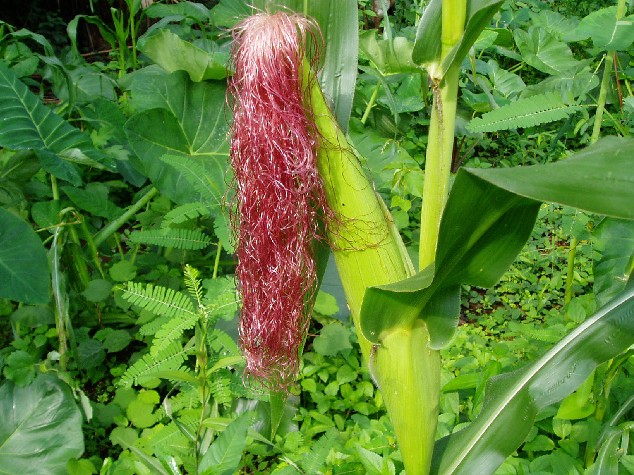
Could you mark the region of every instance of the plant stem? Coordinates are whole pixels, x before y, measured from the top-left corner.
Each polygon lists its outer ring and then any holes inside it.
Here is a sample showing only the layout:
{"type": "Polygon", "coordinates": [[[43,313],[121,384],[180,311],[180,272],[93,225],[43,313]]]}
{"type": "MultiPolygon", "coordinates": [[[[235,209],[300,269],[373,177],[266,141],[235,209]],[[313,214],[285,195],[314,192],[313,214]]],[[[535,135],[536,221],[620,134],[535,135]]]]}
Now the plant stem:
{"type": "Polygon", "coordinates": [[[59,201],[60,198],[58,184],[57,179],[54,175],[50,174],[51,180],[51,186],[52,190],[53,200],[58,201],[59,201]]]}
{"type": "MultiPolygon", "coordinates": [[[[432,77],[434,92],[425,165],[425,182],[423,192],[423,206],[421,214],[421,229],[419,249],[419,271],[434,263],[440,222],[449,191],[451,166],[453,150],[459,71],[459,66],[453,66],[441,77],[432,77]]],[[[466,17],[466,0],[442,0],[442,11],[441,56],[435,68],[429,68],[437,74],[444,59],[460,40],[463,34],[466,17]]]]}
{"type": "Polygon", "coordinates": [[[222,243],[218,240],[217,248],[214,265],[212,277],[212,279],[216,279],[217,277],[220,260],[222,249],[222,243]]]}
{"type": "Polygon", "coordinates": [[[135,214],[159,192],[156,188],[152,187],[141,197],[141,199],[132,205],[118,218],[109,223],[94,236],[94,245],[98,247],[113,234],[115,233],[117,229],[123,225],[129,219],[135,214]]]}
{"type": "MultiPolygon", "coordinates": [[[[605,108],[608,87],[614,66],[614,51],[608,51],[605,55],[604,60],[605,58],[604,70],[601,83],[599,97],[593,126],[593,130],[590,141],[591,144],[596,142],[599,138],[601,129],[603,115],[605,108]]],[[[618,0],[616,19],[619,20],[624,16],[627,10],[625,0],[618,0]]]]}
{"type": "Polygon", "coordinates": [[[453,68],[446,74],[443,86],[435,86],[433,100],[425,165],[425,182],[423,192],[423,206],[421,214],[421,229],[419,249],[419,271],[434,263],[441,217],[449,193],[450,175],[452,161],[459,69],[453,68]]]}
{"type": "Polygon", "coordinates": [[[604,111],[606,102],[608,86],[610,81],[613,65],[613,55],[609,52],[604,56],[605,61],[603,74],[600,89],[593,127],[593,131],[590,140],[590,144],[594,143],[599,139],[604,111]]]}
{"type": "Polygon", "coordinates": [[[361,119],[361,122],[364,126],[374,105],[378,96],[382,82],[380,78],[372,94],[361,119]]]}
{"type": "Polygon", "coordinates": [[[567,269],[567,274],[565,286],[564,303],[565,304],[569,303],[572,299],[573,295],[574,271],[574,265],[578,243],[577,237],[573,237],[571,240],[570,245],[568,256],[567,269]]]}

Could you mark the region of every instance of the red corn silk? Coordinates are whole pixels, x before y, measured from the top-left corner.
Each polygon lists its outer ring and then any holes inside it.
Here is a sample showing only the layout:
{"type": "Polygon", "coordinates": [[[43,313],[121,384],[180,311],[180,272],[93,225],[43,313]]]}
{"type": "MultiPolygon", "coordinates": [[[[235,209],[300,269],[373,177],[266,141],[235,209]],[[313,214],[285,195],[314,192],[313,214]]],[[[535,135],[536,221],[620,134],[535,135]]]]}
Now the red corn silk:
{"type": "Polygon", "coordinates": [[[306,336],[317,284],[316,264],[313,255],[315,240],[323,239],[323,227],[319,223],[322,218],[329,215],[323,184],[317,170],[317,130],[303,93],[302,70],[307,44],[317,45],[320,37],[316,24],[301,16],[280,12],[275,14],[258,14],[247,18],[233,29],[232,65],[235,72],[229,83],[229,91],[233,112],[231,135],[231,165],[233,169],[236,205],[233,212],[232,223],[237,236],[236,252],[238,260],[236,276],[242,299],[242,310],[239,328],[240,344],[247,361],[247,373],[269,387],[285,391],[298,374],[300,351],[306,336]]]}

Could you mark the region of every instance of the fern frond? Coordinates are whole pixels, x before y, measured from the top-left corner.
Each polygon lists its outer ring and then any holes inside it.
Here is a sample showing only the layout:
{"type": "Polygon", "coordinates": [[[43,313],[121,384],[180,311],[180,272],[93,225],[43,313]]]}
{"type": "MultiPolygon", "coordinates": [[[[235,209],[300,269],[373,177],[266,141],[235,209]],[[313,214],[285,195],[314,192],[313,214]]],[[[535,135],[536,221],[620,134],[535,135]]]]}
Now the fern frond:
{"type": "Polygon", "coordinates": [[[192,452],[190,440],[185,436],[174,422],[171,422],[165,426],[159,425],[155,426],[148,436],[148,442],[156,453],[175,454],[173,453],[184,454],[189,454],[192,452]]]}
{"type": "Polygon", "coordinates": [[[229,277],[224,277],[206,281],[206,292],[204,300],[205,306],[209,315],[215,317],[219,317],[228,320],[232,320],[238,307],[238,295],[236,291],[234,278],[229,277]]]}
{"type": "Polygon", "coordinates": [[[151,335],[155,335],[157,331],[173,317],[164,315],[157,317],[143,325],[139,329],[139,333],[144,336],[151,335]]]}
{"type": "Polygon", "coordinates": [[[214,378],[209,385],[209,390],[216,403],[226,406],[230,405],[234,397],[231,388],[231,382],[229,378],[223,377],[218,378],[214,378]]]}
{"type": "Polygon", "coordinates": [[[195,314],[195,310],[190,297],[180,292],[165,287],[148,284],[144,287],[141,283],[129,282],[127,289],[123,294],[123,298],[127,301],[159,316],[173,317],[179,314],[195,314]]]}
{"type": "Polygon", "coordinates": [[[203,296],[202,286],[201,282],[199,278],[200,272],[195,268],[187,264],[184,270],[184,276],[185,284],[190,293],[196,300],[198,304],[199,308],[203,306],[202,304],[203,296]]]}
{"type": "Polygon", "coordinates": [[[169,319],[156,333],[151,345],[150,352],[153,356],[157,355],[172,342],[179,342],[179,340],[185,331],[194,327],[199,318],[199,314],[183,314],[176,317],[169,319]]]}
{"type": "Polygon", "coordinates": [[[215,329],[208,334],[208,341],[210,349],[213,353],[223,357],[230,356],[239,356],[241,353],[239,347],[232,337],[222,330],[215,329]]]}
{"type": "Polygon", "coordinates": [[[159,230],[153,230],[135,231],[131,233],[130,240],[134,243],[160,246],[186,250],[196,250],[203,249],[211,244],[212,240],[201,231],[196,229],[168,228],[164,228],[159,230]]]}
{"type": "Polygon", "coordinates": [[[161,225],[162,228],[166,228],[175,225],[180,224],[201,217],[213,216],[213,206],[205,202],[195,202],[193,203],[186,203],[171,210],[165,215],[161,225]]]}
{"type": "Polygon", "coordinates": [[[198,391],[198,387],[195,387],[188,384],[183,384],[179,386],[180,390],[174,396],[170,397],[157,409],[156,413],[159,419],[168,416],[165,405],[169,405],[170,414],[175,414],[183,410],[191,410],[189,409],[198,410],[200,407],[200,396],[198,391]]]}
{"type": "Polygon", "coordinates": [[[328,454],[335,446],[338,442],[338,433],[336,429],[331,428],[316,442],[312,446],[309,452],[304,457],[300,464],[304,470],[305,473],[319,473],[323,467],[327,458],[328,454]]]}
{"type": "Polygon", "coordinates": [[[138,384],[140,379],[147,378],[158,377],[157,374],[163,371],[174,371],[180,369],[186,358],[190,354],[190,349],[183,348],[180,342],[173,342],[165,348],[158,354],[154,355],[147,353],[128,368],[119,381],[119,385],[125,387],[131,387],[134,383],[138,384]]]}
{"type": "Polygon", "coordinates": [[[478,118],[473,119],[467,124],[467,128],[471,133],[492,132],[517,128],[526,128],[563,119],[580,109],[578,105],[565,105],[560,95],[553,93],[546,93],[519,100],[489,112],[478,118]]]}

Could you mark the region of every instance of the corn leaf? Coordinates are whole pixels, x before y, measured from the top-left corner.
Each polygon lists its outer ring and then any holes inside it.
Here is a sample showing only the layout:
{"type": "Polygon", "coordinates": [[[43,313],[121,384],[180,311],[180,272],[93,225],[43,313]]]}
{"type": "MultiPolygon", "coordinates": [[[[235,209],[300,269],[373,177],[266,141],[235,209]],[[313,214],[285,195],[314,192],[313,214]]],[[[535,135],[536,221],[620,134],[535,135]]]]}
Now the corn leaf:
{"type": "Polygon", "coordinates": [[[436,446],[431,473],[454,474],[471,474],[476,466],[481,473],[491,473],[523,442],[530,430],[537,414],[541,409],[562,399],[578,387],[591,373],[597,365],[614,357],[634,344],[634,290],[630,290],[603,308],[571,332],[537,361],[511,373],[494,377],[487,383],[486,396],[481,412],[470,426],[439,441],[436,446]]]}

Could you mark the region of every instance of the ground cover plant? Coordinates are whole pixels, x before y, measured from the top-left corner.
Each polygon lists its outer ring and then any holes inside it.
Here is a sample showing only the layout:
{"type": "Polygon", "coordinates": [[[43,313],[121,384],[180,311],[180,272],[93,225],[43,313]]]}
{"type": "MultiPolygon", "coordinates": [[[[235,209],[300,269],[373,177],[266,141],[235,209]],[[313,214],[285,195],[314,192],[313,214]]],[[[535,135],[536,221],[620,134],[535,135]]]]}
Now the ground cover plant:
{"type": "Polygon", "coordinates": [[[626,2],[378,1],[154,3],[95,1],[68,20],[52,33],[0,22],[0,270],[1,380],[0,465],[6,473],[154,473],[375,473],[550,473],[634,473],[632,449],[634,297],[630,277],[634,269],[632,48],[634,29],[626,2]],[[100,50],[87,49],[86,35],[102,37],[100,50]]]}

